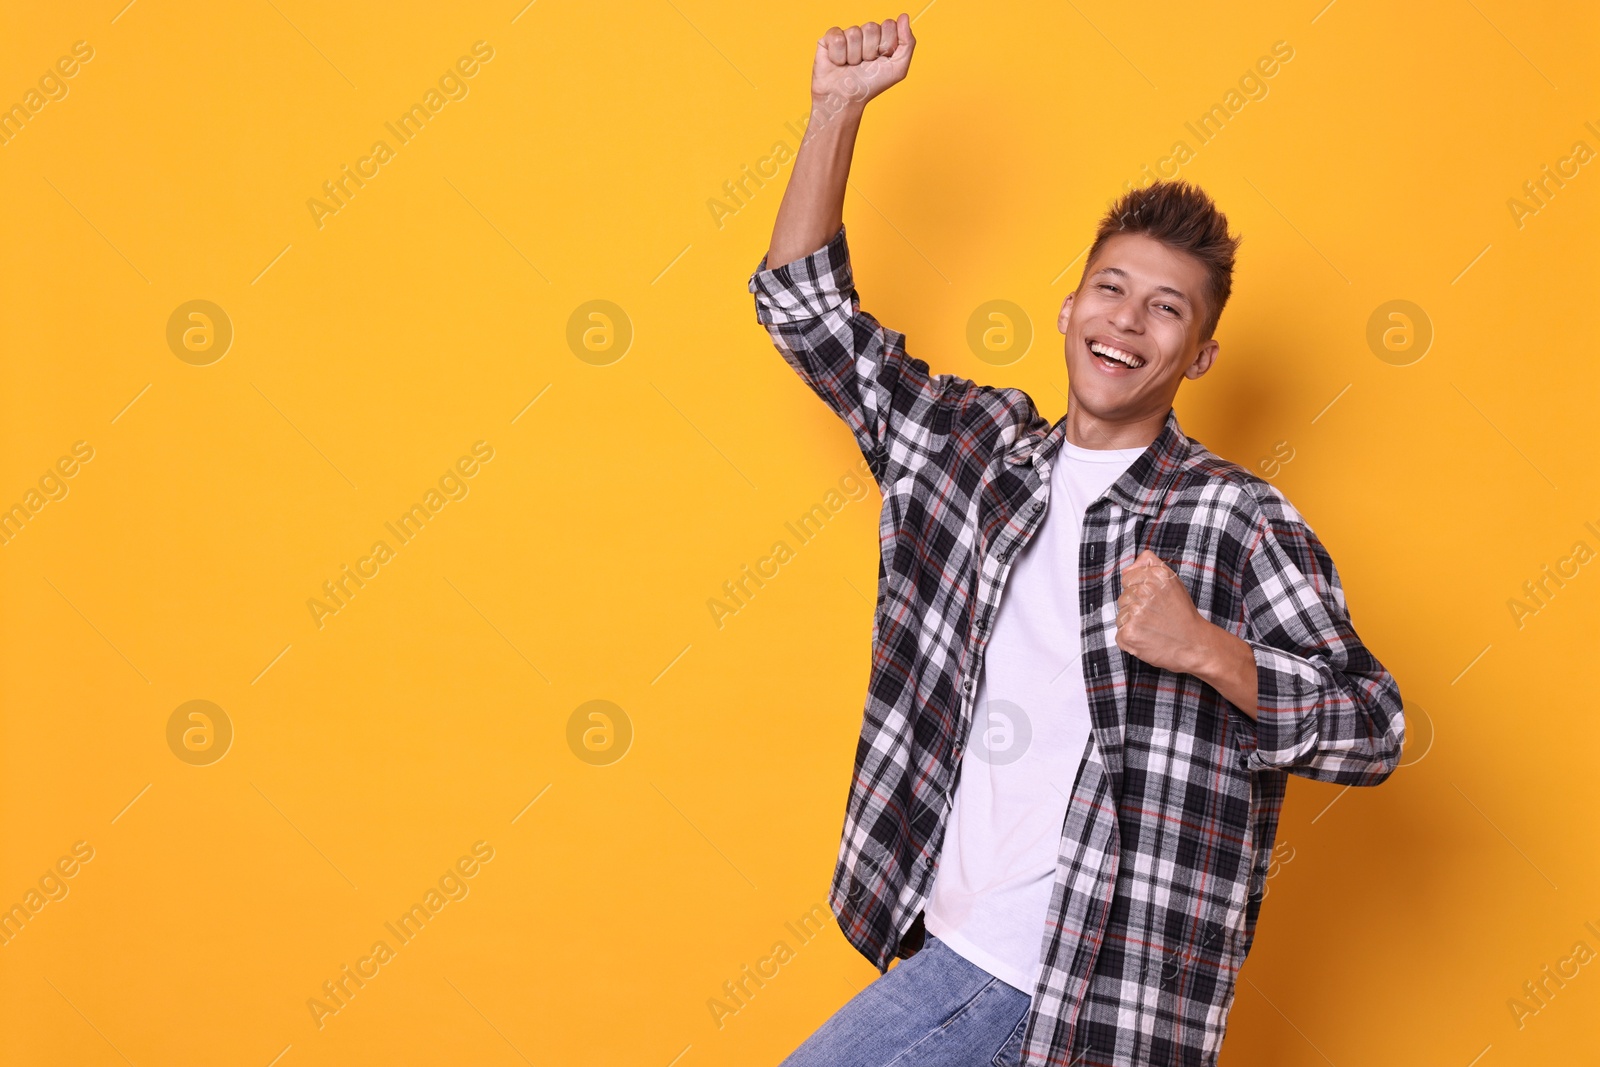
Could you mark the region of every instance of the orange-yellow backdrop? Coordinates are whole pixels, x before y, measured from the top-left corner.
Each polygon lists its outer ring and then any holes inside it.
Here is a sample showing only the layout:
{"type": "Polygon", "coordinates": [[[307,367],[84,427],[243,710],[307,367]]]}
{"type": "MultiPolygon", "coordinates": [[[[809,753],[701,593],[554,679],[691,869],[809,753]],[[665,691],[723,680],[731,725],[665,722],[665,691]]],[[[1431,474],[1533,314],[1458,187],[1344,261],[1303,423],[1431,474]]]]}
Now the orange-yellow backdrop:
{"type": "MultiPolygon", "coordinates": [[[[0,908],[14,906],[0,951],[0,1054],[8,1064],[773,1064],[876,973],[822,922],[866,678],[877,495],[828,497],[855,468],[852,440],[771,350],[744,286],[766,243],[804,111],[813,41],[828,26],[896,13],[840,3],[749,6],[700,0],[370,5],[111,1],[9,10],[0,40],[3,202],[3,508],[3,744],[0,908]],[[735,615],[707,607],[815,504],[837,512],[735,615]],[[405,942],[389,928],[432,890],[437,912],[405,942]],[[759,963],[772,977],[738,1002],[723,987],[759,963]],[[387,526],[420,503],[427,525],[404,541],[387,526]],[[416,103],[428,121],[406,140],[389,128],[416,103]]],[[[1596,8],[1483,0],[1421,4],[1007,5],[940,0],[914,11],[920,46],[909,80],[870,107],[846,209],[864,303],[938,370],[1027,388],[1052,418],[1066,403],[1054,316],[1101,210],[1148,166],[1204,183],[1245,238],[1217,368],[1178,396],[1185,430],[1283,487],[1334,552],[1362,635],[1398,677],[1409,711],[1406,765],[1376,791],[1292,782],[1259,938],[1241,980],[1223,1063],[1542,1064],[1590,1051],[1600,992],[1593,657],[1600,614],[1600,485],[1593,463],[1597,198],[1596,8]],[[1015,303],[1011,348],[967,344],[973,311],[993,299],[1015,303]]]]}

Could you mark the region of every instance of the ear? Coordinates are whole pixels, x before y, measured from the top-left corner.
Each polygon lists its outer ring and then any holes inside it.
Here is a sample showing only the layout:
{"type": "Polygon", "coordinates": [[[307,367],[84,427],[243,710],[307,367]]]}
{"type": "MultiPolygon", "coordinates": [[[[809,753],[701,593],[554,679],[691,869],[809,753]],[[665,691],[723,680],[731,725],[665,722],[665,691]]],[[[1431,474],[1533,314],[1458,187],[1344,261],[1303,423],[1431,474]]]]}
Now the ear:
{"type": "Polygon", "coordinates": [[[1197,379],[1209,371],[1214,364],[1219,352],[1220,346],[1217,339],[1213,338],[1200,344],[1195,358],[1185,372],[1185,377],[1189,379],[1197,379]]]}
{"type": "Polygon", "coordinates": [[[1067,294],[1058,317],[1058,331],[1065,336],[1070,321],[1071,311],[1075,295],[1075,291],[1067,294]]]}

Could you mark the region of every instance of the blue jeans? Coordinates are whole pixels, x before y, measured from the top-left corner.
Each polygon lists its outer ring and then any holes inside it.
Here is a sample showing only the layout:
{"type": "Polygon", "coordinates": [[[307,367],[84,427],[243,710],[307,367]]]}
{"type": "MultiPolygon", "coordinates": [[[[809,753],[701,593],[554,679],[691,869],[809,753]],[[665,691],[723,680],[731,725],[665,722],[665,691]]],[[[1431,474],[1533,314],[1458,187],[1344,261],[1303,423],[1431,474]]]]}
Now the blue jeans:
{"type": "Polygon", "coordinates": [[[843,1006],[787,1058],[779,1067],[970,1067],[987,1064],[1003,1067],[1017,1067],[1031,996],[993,976],[960,956],[930,933],[922,949],[883,974],[843,1006]]]}

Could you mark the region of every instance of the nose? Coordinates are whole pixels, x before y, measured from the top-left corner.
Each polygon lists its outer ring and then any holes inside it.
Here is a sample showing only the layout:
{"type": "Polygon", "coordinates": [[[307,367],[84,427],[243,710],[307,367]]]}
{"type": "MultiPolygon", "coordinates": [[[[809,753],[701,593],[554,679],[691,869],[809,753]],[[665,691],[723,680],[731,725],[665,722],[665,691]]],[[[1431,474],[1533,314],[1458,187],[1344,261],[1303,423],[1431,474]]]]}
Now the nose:
{"type": "Polygon", "coordinates": [[[1127,332],[1134,333],[1142,332],[1144,317],[1144,309],[1142,303],[1130,296],[1117,303],[1110,316],[1110,321],[1118,328],[1127,332]]]}

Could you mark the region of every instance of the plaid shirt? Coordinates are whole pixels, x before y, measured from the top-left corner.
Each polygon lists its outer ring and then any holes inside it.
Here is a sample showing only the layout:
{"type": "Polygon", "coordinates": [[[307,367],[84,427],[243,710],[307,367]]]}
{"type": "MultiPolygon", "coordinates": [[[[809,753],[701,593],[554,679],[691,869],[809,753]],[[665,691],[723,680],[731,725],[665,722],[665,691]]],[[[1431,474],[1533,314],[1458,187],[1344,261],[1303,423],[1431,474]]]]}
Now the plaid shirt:
{"type": "MultiPolygon", "coordinates": [[[[1288,775],[1350,785],[1376,785],[1396,768],[1405,733],[1397,682],[1355,635],[1334,563],[1301,516],[1276,488],[1185,436],[1170,409],[1159,435],[1084,516],[1080,562],[1081,653],[1092,722],[1091,738],[1072,787],[1042,944],[1043,965],[1026,1022],[1022,1061],[1029,1065],[1214,1065],[1241,967],[1253,939],[1288,775]],[[1254,721],[1200,679],[1144,664],[1114,644],[1121,570],[1148,546],[1174,569],[1201,615],[1249,643],[1257,666],[1259,714],[1254,721]]],[[[920,948],[921,925],[957,783],[986,644],[1010,565],[1041,523],[1065,422],[1045,422],[1026,393],[940,374],[906,352],[904,337],[859,309],[843,227],[821,250],[772,270],[763,259],[748,281],[757,314],[782,356],[852,432],[882,491],[879,575],[870,680],[830,902],[844,935],[880,972],[920,948]]]]}

